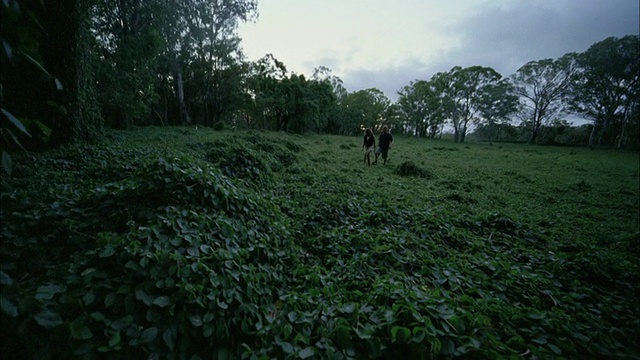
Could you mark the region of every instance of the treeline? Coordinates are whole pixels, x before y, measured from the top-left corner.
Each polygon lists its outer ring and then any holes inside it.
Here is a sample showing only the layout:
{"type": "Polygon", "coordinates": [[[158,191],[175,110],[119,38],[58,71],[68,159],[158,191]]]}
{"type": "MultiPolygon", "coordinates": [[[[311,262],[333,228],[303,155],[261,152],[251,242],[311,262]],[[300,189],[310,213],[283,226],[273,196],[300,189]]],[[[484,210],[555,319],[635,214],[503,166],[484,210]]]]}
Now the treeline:
{"type": "MultiPolygon", "coordinates": [[[[542,125],[536,138],[536,144],[543,145],[572,146],[588,146],[591,132],[593,128],[593,124],[574,125],[565,120],[555,120],[548,124],[542,125]]],[[[469,134],[468,138],[475,141],[485,142],[490,140],[498,142],[526,143],[530,142],[531,132],[531,122],[522,122],[516,125],[508,123],[492,124],[491,126],[484,124],[479,125],[469,134]]]]}
{"type": "Polygon", "coordinates": [[[457,67],[423,80],[415,80],[398,91],[398,99],[395,103],[376,88],[349,92],[330,69],[320,66],[311,77],[289,72],[284,64],[268,54],[258,61],[246,61],[237,32],[239,22],[256,20],[258,0],[117,0],[38,1],[10,0],[1,2],[2,30],[1,102],[3,166],[8,169],[10,159],[7,151],[18,146],[45,148],[69,141],[90,141],[99,138],[104,127],[119,128],[155,125],[192,125],[276,130],[301,133],[310,131],[340,134],[359,134],[363,127],[393,126],[394,132],[432,137],[439,136],[448,125],[453,128],[455,140],[463,143],[470,128],[490,142],[499,135],[500,125],[515,124],[526,130],[527,142],[539,143],[542,130],[569,114],[576,114],[592,121],[587,144],[639,149],[639,36],[609,38],[595,44],[584,53],[570,53],[558,59],[546,59],[529,62],[507,78],[487,66],[457,67]]]}

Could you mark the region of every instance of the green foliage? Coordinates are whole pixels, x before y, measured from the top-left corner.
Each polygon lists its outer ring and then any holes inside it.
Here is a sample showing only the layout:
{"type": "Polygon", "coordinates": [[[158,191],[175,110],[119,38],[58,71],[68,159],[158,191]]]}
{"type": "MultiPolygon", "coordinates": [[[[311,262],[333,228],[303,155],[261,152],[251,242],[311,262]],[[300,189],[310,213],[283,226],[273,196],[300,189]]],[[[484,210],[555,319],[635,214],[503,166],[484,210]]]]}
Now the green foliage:
{"type": "Polygon", "coordinates": [[[640,57],[640,35],[628,35],[621,38],[611,37],[594,44],[578,57],[578,62],[583,70],[572,79],[574,83],[569,102],[572,110],[595,122],[589,143],[592,147],[598,144],[614,145],[620,148],[628,139],[627,131],[638,128],[635,112],[639,105],[638,81],[640,80],[640,66],[638,65],[640,57]]]}
{"type": "Polygon", "coordinates": [[[432,178],[433,174],[426,169],[421,168],[417,165],[411,161],[406,161],[401,164],[397,167],[396,174],[403,176],[414,176],[426,178],[432,178]]]}
{"type": "Polygon", "coordinates": [[[453,358],[516,358],[529,355],[539,358],[633,358],[640,349],[634,336],[640,329],[637,217],[640,211],[637,154],[506,144],[491,146],[397,137],[390,155],[400,166],[362,166],[359,138],[256,132],[220,132],[191,128],[150,128],[108,133],[109,144],[73,145],[18,161],[12,178],[2,178],[2,241],[0,252],[2,357],[99,358],[453,358]]]}

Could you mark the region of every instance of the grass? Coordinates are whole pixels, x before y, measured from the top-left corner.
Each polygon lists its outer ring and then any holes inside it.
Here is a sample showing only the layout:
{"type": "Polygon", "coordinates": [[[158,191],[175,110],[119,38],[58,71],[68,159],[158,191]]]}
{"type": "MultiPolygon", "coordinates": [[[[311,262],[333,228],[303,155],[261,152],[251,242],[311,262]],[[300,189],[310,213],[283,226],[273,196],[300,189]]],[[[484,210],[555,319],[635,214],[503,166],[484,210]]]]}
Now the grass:
{"type": "Polygon", "coordinates": [[[638,153],[509,144],[457,143],[396,136],[387,165],[363,166],[361,138],[309,134],[299,135],[265,132],[220,132],[190,128],[143,128],[110,133],[105,144],[71,147],[19,160],[14,177],[2,179],[2,231],[3,323],[4,355],[17,351],[91,357],[101,354],[115,357],[166,356],[175,358],[210,355],[254,358],[365,358],[423,357],[506,358],[515,357],[562,358],[638,358],[640,254],[640,179],[638,153]]]}

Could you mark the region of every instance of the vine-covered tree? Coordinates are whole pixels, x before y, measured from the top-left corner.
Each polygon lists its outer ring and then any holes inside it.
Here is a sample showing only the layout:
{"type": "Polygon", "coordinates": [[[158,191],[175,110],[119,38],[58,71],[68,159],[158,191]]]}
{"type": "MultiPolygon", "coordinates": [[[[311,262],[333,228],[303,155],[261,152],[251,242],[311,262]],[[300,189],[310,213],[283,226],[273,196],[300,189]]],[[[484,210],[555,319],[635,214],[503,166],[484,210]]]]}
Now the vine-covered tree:
{"type": "MultiPolygon", "coordinates": [[[[89,22],[91,1],[81,1],[37,2],[12,0],[2,2],[0,8],[2,19],[1,35],[2,41],[1,91],[2,123],[3,137],[8,136],[11,144],[21,140],[26,147],[42,146],[46,140],[49,146],[77,140],[93,140],[101,133],[102,121],[99,110],[95,105],[95,91],[90,47],[91,37],[89,22]],[[21,123],[25,131],[17,131],[15,127],[7,126],[10,115],[12,124],[21,123]],[[20,139],[28,130],[34,136],[20,139]]],[[[7,142],[3,140],[3,150],[7,142]]]]}

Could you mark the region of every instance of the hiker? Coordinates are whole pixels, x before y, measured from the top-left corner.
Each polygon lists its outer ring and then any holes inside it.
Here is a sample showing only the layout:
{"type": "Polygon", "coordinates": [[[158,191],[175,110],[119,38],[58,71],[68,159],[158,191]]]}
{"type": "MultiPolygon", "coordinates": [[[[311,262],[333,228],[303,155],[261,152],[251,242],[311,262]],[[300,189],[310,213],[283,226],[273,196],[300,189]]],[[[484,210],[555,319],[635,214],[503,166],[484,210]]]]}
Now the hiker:
{"type": "Polygon", "coordinates": [[[371,166],[370,155],[375,147],[375,137],[372,130],[368,127],[365,132],[363,143],[364,157],[364,163],[368,165],[369,166],[371,166]]]}
{"type": "Polygon", "coordinates": [[[377,150],[375,154],[375,160],[373,164],[377,164],[378,156],[382,154],[383,166],[386,162],[388,157],[388,152],[391,147],[393,141],[393,137],[389,132],[387,126],[383,126],[383,133],[379,136],[378,146],[377,150]]]}

